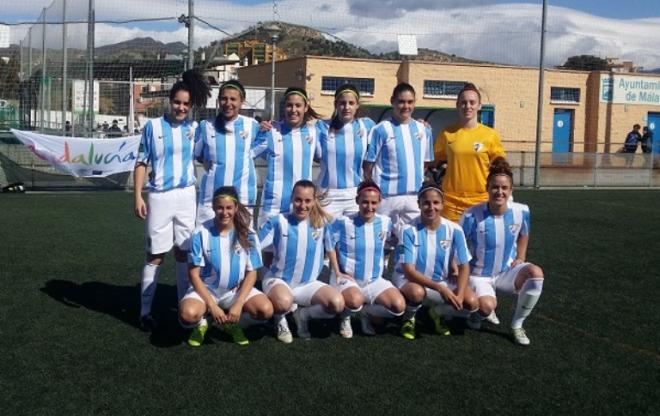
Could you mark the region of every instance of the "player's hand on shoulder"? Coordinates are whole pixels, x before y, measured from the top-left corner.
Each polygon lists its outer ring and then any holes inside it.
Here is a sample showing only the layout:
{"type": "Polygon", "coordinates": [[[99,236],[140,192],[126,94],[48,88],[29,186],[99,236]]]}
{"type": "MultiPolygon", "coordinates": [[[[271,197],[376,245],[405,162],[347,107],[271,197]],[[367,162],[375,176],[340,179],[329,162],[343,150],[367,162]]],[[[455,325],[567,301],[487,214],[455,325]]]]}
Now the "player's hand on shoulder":
{"type": "Polygon", "coordinates": [[[269,131],[273,129],[273,121],[267,120],[263,120],[259,123],[260,131],[269,131]]]}

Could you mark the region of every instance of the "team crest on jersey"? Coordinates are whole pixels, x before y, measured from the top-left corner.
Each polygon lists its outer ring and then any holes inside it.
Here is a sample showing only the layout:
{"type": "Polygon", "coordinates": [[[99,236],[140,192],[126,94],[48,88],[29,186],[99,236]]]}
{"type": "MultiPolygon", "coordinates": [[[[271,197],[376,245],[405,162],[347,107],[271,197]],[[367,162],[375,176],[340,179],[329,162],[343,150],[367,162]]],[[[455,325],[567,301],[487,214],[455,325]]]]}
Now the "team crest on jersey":
{"type": "Polygon", "coordinates": [[[441,246],[443,250],[447,250],[450,246],[451,244],[451,240],[441,240],[440,242],[440,246],[441,246]]]}
{"type": "Polygon", "coordinates": [[[517,233],[520,228],[520,225],[518,224],[512,224],[508,227],[511,234],[514,235],[517,233]]]}
{"type": "Polygon", "coordinates": [[[312,136],[309,136],[305,137],[305,140],[309,143],[311,144],[313,140],[313,137],[312,136]]]}
{"type": "Polygon", "coordinates": [[[360,128],[358,134],[359,137],[362,138],[366,135],[366,132],[364,128],[360,128]]]}
{"type": "Polygon", "coordinates": [[[320,238],[321,234],[321,229],[315,229],[312,233],[312,237],[314,240],[318,240],[320,238]]]}
{"type": "Polygon", "coordinates": [[[164,138],[162,137],[164,136],[160,135],[159,134],[158,139],[162,140],[164,138]]]}
{"type": "Polygon", "coordinates": [[[328,139],[330,140],[334,140],[335,138],[335,132],[333,131],[329,131],[328,135],[328,139]]]}
{"type": "Polygon", "coordinates": [[[473,144],[473,149],[474,147],[475,152],[480,152],[484,147],[482,143],[478,142],[477,142],[473,144]]]}
{"type": "Polygon", "coordinates": [[[419,140],[421,140],[424,136],[424,134],[423,133],[418,131],[416,134],[416,138],[419,140]]]}
{"type": "Polygon", "coordinates": [[[246,139],[248,138],[248,132],[246,131],[241,131],[240,136],[241,138],[246,139]]]}
{"type": "Polygon", "coordinates": [[[379,239],[384,241],[386,239],[387,235],[388,234],[384,231],[381,231],[378,236],[379,239]]]}
{"type": "Polygon", "coordinates": [[[234,244],[234,252],[237,254],[239,254],[242,248],[242,247],[239,242],[236,242],[235,246],[234,244]]]}

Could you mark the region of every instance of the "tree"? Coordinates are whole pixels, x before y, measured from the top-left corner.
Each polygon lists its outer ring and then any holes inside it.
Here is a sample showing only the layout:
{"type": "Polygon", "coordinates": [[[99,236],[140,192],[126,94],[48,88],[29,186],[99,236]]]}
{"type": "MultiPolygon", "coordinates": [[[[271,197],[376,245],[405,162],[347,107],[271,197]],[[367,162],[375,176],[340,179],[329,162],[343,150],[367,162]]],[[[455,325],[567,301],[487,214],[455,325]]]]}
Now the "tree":
{"type": "Polygon", "coordinates": [[[562,68],[568,69],[589,71],[596,70],[609,70],[610,66],[606,60],[596,56],[590,55],[579,55],[575,56],[572,56],[567,59],[562,68]]]}

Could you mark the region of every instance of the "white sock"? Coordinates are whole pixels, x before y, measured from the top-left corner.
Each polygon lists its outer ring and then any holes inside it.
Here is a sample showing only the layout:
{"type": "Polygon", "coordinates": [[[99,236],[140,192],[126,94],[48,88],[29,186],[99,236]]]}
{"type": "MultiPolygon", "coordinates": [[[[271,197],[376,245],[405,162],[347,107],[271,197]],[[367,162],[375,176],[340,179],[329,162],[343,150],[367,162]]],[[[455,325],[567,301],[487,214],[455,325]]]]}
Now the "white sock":
{"type": "Polygon", "coordinates": [[[285,314],[273,314],[273,318],[275,326],[279,325],[280,324],[286,325],[288,328],[288,324],[286,321],[285,314]]]}
{"type": "Polygon", "coordinates": [[[326,311],[322,305],[316,304],[306,308],[307,316],[314,319],[330,319],[336,316],[335,314],[326,311]]]}
{"type": "Polygon", "coordinates": [[[536,304],[541,294],[543,285],[543,278],[528,278],[523,285],[519,293],[516,308],[512,319],[511,328],[521,328],[525,319],[527,318],[536,304]]]}
{"type": "Polygon", "coordinates": [[[143,266],[141,280],[141,306],[140,315],[141,317],[150,314],[154,296],[155,294],[159,272],[159,265],[147,263],[143,266]]]}
{"type": "Polygon", "coordinates": [[[391,318],[400,316],[404,313],[395,313],[391,311],[383,306],[379,304],[372,305],[366,305],[364,310],[368,315],[386,318],[391,318]]]}
{"type": "Polygon", "coordinates": [[[361,305],[359,308],[355,309],[350,309],[347,307],[345,307],[345,308],[340,315],[341,318],[344,319],[347,317],[351,317],[362,310],[364,305],[361,305]]]}
{"type": "Polygon", "coordinates": [[[414,318],[416,313],[421,306],[421,304],[413,305],[407,303],[406,306],[405,310],[402,316],[402,321],[406,321],[410,320],[414,318]]]}
{"type": "Polygon", "coordinates": [[[180,301],[185,295],[187,291],[189,286],[188,271],[188,262],[176,262],[176,277],[177,291],[178,301],[180,301]]]}

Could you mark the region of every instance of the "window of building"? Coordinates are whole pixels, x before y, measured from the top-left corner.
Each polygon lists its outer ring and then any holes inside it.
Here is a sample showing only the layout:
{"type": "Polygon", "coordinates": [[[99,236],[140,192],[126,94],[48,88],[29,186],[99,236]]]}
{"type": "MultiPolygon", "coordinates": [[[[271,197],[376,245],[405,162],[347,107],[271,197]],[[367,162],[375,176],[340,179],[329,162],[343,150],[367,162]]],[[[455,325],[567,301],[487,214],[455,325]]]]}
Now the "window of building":
{"type": "Polygon", "coordinates": [[[336,89],[341,86],[347,84],[352,84],[356,86],[360,94],[364,96],[373,96],[375,82],[373,78],[359,78],[337,77],[328,77],[324,76],[322,79],[322,94],[334,94],[336,89]]]}
{"type": "Polygon", "coordinates": [[[580,89],[578,88],[552,87],[551,88],[551,102],[568,103],[580,103],[580,89]]]}
{"type": "Polygon", "coordinates": [[[423,96],[430,98],[456,98],[466,82],[458,81],[432,80],[424,80],[423,91],[423,96]]]}

